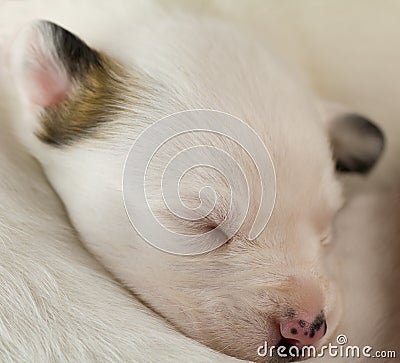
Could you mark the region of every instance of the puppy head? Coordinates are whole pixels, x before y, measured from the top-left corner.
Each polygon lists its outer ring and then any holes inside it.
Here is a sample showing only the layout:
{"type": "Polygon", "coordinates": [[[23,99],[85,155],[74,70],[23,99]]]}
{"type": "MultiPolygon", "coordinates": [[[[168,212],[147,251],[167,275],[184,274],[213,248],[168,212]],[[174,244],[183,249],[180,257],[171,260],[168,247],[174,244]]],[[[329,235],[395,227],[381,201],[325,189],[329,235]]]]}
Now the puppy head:
{"type": "MultiPolygon", "coordinates": [[[[143,300],[186,334],[215,349],[243,359],[265,361],[273,358],[257,356],[257,348],[266,341],[270,345],[321,345],[331,337],[339,319],[340,307],[335,286],[323,268],[324,245],[329,240],[333,216],[341,205],[341,191],[335,176],[334,161],[339,170],[365,172],[376,162],[382,150],[383,136],[377,127],[362,117],[337,114],[326,122],[325,112],[305,89],[297,84],[264,50],[222,25],[178,18],[164,26],[149,24],[150,31],[138,29],[119,40],[120,44],[109,44],[100,51],[95,50],[61,27],[48,22],[39,22],[25,29],[17,39],[13,49],[11,63],[23,110],[22,122],[16,126],[21,139],[42,164],[49,179],[65,204],[71,219],[83,241],[114,275],[143,300]],[[205,133],[188,133],[169,140],[151,160],[148,181],[148,207],[170,228],[189,235],[213,229],[229,216],[230,185],[211,168],[195,169],[186,173],[179,186],[181,199],[194,210],[202,200],[198,190],[211,184],[218,198],[210,213],[194,221],[175,217],[163,202],[160,181],[165,163],[181,151],[197,145],[222,147],[240,165],[245,174],[250,197],[245,220],[226,243],[211,252],[193,256],[181,256],[163,252],[147,244],[133,228],[125,211],[121,183],[125,161],[132,144],[147,127],[163,117],[175,112],[194,108],[217,109],[237,116],[253,129],[267,147],[275,167],[276,184],[270,181],[265,185],[266,193],[276,191],[275,207],[266,227],[255,239],[248,238],[248,231],[258,211],[261,192],[257,171],[246,152],[222,135],[205,133]]],[[[215,154],[205,152],[208,160],[217,162],[215,154]]],[[[234,207],[240,208],[242,195],[238,195],[234,207]]],[[[133,203],[134,212],[139,217],[142,210],[133,203]]]]}

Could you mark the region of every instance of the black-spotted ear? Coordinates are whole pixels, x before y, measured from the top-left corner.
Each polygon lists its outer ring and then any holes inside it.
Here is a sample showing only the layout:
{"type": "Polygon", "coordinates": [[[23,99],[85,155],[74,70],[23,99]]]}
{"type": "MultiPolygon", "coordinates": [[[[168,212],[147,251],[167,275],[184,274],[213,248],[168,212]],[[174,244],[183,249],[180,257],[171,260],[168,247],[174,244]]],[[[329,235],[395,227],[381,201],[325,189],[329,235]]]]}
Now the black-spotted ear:
{"type": "Polygon", "coordinates": [[[381,129],[371,120],[359,114],[350,112],[343,107],[336,105],[327,106],[329,118],[327,125],[337,171],[342,172],[367,173],[376,163],[380,157],[384,149],[385,143],[385,136],[381,129]]]}
{"type": "Polygon", "coordinates": [[[64,100],[75,83],[93,66],[100,66],[101,62],[99,54],[70,32],[55,24],[48,21],[38,21],[25,27],[17,37],[13,45],[11,55],[11,63],[19,88],[29,103],[41,107],[47,107],[56,105],[64,100]]]}

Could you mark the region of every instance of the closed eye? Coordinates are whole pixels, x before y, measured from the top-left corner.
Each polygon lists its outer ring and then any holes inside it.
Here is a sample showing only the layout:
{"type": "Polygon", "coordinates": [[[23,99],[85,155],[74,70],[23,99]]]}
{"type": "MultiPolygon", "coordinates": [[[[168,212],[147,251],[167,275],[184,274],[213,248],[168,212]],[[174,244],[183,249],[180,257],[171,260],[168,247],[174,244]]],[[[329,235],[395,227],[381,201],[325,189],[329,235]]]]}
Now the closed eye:
{"type": "Polygon", "coordinates": [[[320,240],[321,244],[324,246],[329,245],[331,243],[332,239],[332,229],[330,226],[322,236],[320,240]]]}

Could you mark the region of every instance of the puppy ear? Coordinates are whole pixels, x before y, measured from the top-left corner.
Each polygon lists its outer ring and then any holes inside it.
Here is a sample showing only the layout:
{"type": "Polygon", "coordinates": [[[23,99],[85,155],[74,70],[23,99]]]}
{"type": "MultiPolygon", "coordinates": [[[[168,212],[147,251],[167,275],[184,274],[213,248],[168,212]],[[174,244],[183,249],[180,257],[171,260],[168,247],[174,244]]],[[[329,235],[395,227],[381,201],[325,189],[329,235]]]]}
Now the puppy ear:
{"type": "Polygon", "coordinates": [[[25,100],[30,104],[41,108],[55,106],[59,104],[66,99],[70,91],[79,80],[91,67],[100,65],[100,58],[97,52],[88,47],[82,40],[56,24],[46,21],[38,21],[24,28],[15,40],[11,53],[11,65],[16,77],[17,85],[25,100]]]}
{"type": "Polygon", "coordinates": [[[357,113],[353,113],[341,106],[336,104],[326,104],[328,122],[327,123],[329,138],[332,146],[333,156],[336,163],[336,171],[343,172],[366,173],[370,171],[380,157],[384,149],[385,141],[385,136],[381,129],[369,119],[357,113]]]}

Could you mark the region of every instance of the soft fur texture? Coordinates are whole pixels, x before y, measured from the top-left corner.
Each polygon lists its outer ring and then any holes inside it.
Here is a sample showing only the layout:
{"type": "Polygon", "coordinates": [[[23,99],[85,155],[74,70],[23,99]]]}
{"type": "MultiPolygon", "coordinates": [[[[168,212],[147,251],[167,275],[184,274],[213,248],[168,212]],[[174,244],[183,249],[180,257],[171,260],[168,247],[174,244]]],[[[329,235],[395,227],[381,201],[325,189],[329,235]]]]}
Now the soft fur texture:
{"type": "MultiPolygon", "coordinates": [[[[338,237],[330,257],[331,268],[335,273],[335,277],[343,292],[343,317],[338,329],[338,333],[347,335],[349,345],[372,346],[374,350],[396,351],[396,357],[373,360],[379,362],[397,362],[399,358],[400,342],[399,325],[400,327],[398,282],[400,275],[400,248],[399,237],[400,197],[398,185],[399,179],[392,180],[394,186],[383,191],[364,192],[354,197],[340,214],[336,224],[336,228],[338,237]]],[[[362,357],[358,359],[353,358],[350,362],[369,362],[371,358],[362,357]]],[[[370,188],[374,185],[370,181],[362,184],[364,188],[370,188]]],[[[342,360],[331,358],[333,362],[342,360]]]]}
{"type": "Polygon", "coordinates": [[[3,88],[1,95],[0,176],[0,362],[7,362],[159,362],[235,362],[235,359],[216,353],[173,330],[167,323],[144,306],[118,284],[82,247],[68,221],[61,204],[48,184],[35,160],[25,153],[9,130],[11,124],[16,121],[17,114],[9,115],[11,100],[3,88]]]}
{"type": "MultiPolygon", "coordinates": [[[[350,290],[349,293],[350,294],[353,292],[350,290]]],[[[337,361],[336,359],[335,361],[337,361]]]]}
{"type": "MultiPolygon", "coordinates": [[[[101,28],[102,32],[113,29],[119,38],[87,30],[86,15],[77,27],[95,50],[55,24],[42,22],[30,25],[18,35],[9,49],[11,83],[16,82],[22,110],[21,120],[15,126],[19,137],[43,166],[50,181],[64,202],[72,222],[89,248],[109,270],[135,293],[187,335],[213,348],[242,359],[258,360],[256,350],[265,340],[271,345],[286,344],[286,338],[319,346],[331,338],[339,321],[341,306],[335,284],[324,270],[322,242],[327,238],[334,216],[341,204],[340,187],[334,175],[333,157],[339,155],[338,161],[353,171],[352,143],[343,147],[337,129],[342,126],[339,117],[327,122],[327,114],[321,104],[290,70],[279,63],[262,47],[223,22],[181,14],[166,14],[155,6],[137,4],[131,16],[122,17],[117,26],[101,28]],[[215,209],[200,226],[192,223],[188,226],[170,215],[156,192],[164,159],[196,144],[220,145],[245,170],[253,199],[245,222],[228,244],[213,252],[198,256],[183,257],[165,253],[151,247],[142,240],[129,223],[123,204],[121,178],[126,157],[132,143],[145,127],[172,113],[194,108],[216,109],[241,118],[256,131],[271,153],[277,176],[277,194],[274,211],[267,227],[256,240],[250,241],[246,235],[258,209],[257,176],[238,148],[207,133],[201,137],[188,133],[165,144],[161,153],[153,158],[155,166],[148,189],[151,196],[150,206],[171,225],[197,233],[200,227],[211,229],[225,218],[232,224],[234,217],[228,217],[229,187],[207,168],[193,174],[181,182],[181,193],[188,201],[195,201],[198,193],[197,181],[209,183],[221,197],[215,209]],[[311,327],[308,338],[293,336],[287,327],[305,320],[311,327]],[[314,341],[315,331],[319,331],[318,341],[314,341]]],[[[368,170],[382,150],[382,134],[368,132],[381,147],[371,148],[366,140],[357,144],[373,151],[364,162],[368,170]]],[[[357,151],[356,166],[363,160],[363,149],[357,151]]],[[[343,120],[346,124],[361,124],[350,117],[343,120]]],[[[132,218],[144,212],[139,205],[132,218]]],[[[202,155],[212,163],[215,155],[202,155]]],[[[239,209],[245,202],[240,200],[233,207],[239,209]]],[[[354,136],[361,135],[358,125],[354,136]]]]}

